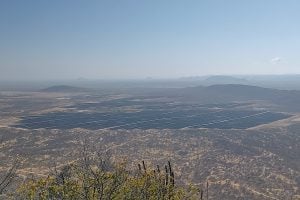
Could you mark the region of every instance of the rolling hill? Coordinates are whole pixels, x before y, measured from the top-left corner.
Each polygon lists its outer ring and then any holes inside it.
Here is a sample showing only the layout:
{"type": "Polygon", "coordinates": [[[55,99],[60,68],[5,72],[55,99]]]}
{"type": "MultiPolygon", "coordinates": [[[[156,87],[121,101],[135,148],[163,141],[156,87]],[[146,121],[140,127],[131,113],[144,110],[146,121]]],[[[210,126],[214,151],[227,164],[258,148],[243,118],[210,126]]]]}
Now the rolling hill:
{"type": "Polygon", "coordinates": [[[84,88],[71,86],[65,85],[55,85],[57,86],[53,86],[40,90],[42,92],[51,92],[66,93],[81,92],[85,92],[89,90],[90,89],[84,88]]]}
{"type": "Polygon", "coordinates": [[[223,85],[214,85],[205,87],[205,86],[190,87],[165,91],[164,94],[170,97],[174,98],[178,98],[182,100],[201,103],[205,104],[208,103],[223,103],[237,101],[265,101],[269,103],[274,104],[289,110],[300,111],[300,91],[294,90],[282,90],[266,88],[255,86],[236,84],[225,84],[223,85]]]}

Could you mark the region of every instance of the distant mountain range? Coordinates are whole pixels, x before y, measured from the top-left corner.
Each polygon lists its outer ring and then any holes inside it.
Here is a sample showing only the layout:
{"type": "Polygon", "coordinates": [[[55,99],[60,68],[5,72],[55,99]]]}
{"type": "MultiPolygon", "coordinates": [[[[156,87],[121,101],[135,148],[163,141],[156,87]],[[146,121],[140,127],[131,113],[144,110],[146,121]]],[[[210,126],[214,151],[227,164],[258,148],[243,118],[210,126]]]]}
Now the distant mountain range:
{"type": "MultiPolygon", "coordinates": [[[[237,101],[265,101],[269,103],[278,105],[278,106],[286,108],[289,111],[300,111],[300,90],[285,90],[275,89],[249,85],[239,84],[216,84],[218,85],[202,86],[197,86],[193,87],[161,89],[155,90],[147,89],[141,90],[134,88],[124,91],[122,91],[129,94],[135,91],[143,95],[151,95],[149,96],[157,95],[166,97],[177,98],[186,101],[196,102],[205,104],[210,103],[225,103],[237,101]]],[[[77,87],[65,85],[58,85],[39,90],[42,92],[72,93],[81,92],[88,92],[93,89],[77,87]]],[[[232,79],[227,77],[222,80],[241,82],[243,79],[232,79]]],[[[209,81],[215,80],[215,78],[210,78],[209,81]]]]}
{"type": "Polygon", "coordinates": [[[193,87],[201,85],[204,86],[219,85],[230,84],[249,85],[263,87],[268,88],[292,90],[300,90],[300,75],[296,74],[291,74],[289,75],[231,75],[233,76],[225,75],[199,76],[177,78],[163,79],[137,79],[125,80],[127,79],[119,80],[97,80],[83,79],[54,81],[0,81],[0,91],[34,91],[41,90],[48,87],[52,90],[51,86],[59,87],[62,86],[66,86],[84,88],[101,89],[113,89],[152,88],[176,88],[193,87]]]}
{"type": "Polygon", "coordinates": [[[295,89],[300,90],[300,75],[296,74],[294,75],[244,75],[236,76],[218,75],[203,77],[188,77],[180,79],[182,81],[200,85],[207,86],[219,84],[234,84],[251,85],[270,88],[285,89],[295,89]]]}

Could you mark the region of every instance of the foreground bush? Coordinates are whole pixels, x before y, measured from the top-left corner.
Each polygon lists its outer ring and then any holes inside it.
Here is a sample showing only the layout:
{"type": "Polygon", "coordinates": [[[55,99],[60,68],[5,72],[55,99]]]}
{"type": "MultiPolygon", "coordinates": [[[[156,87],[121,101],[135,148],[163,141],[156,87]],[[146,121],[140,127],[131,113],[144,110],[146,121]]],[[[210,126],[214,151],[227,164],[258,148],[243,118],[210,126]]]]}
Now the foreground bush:
{"type": "Polygon", "coordinates": [[[175,183],[174,173],[172,168],[170,162],[161,170],[158,165],[155,170],[148,170],[144,162],[138,165],[138,169],[133,171],[127,170],[125,164],[112,165],[107,163],[102,160],[88,159],[86,156],[82,161],[75,164],[71,164],[66,166],[61,170],[45,178],[29,180],[22,185],[17,192],[16,199],[25,199],[32,200],[39,199],[43,200],[56,199],[74,200],[79,199],[92,200],[101,199],[106,200],[115,199],[130,200],[134,199],[141,200],[145,199],[150,200],[162,200],[166,199],[170,200],[193,199],[202,199],[202,192],[198,193],[195,189],[177,186],[175,183]]]}

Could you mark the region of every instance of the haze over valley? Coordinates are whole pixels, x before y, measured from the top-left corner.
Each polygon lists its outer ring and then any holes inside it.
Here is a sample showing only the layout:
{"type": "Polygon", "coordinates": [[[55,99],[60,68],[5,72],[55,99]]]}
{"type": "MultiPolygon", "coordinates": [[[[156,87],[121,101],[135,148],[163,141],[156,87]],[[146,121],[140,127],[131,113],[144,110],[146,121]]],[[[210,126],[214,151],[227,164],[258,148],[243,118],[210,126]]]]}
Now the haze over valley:
{"type": "Polygon", "coordinates": [[[75,161],[80,151],[80,141],[85,138],[102,151],[109,152],[113,161],[126,157],[129,163],[137,163],[141,160],[145,160],[149,165],[160,164],[169,160],[175,165],[179,181],[186,184],[192,182],[198,185],[204,185],[208,180],[210,185],[210,195],[212,199],[233,199],[237,198],[258,199],[283,199],[288,195],[292,195],[294,199],[299,197],[300,154],[298,129],[300,125],[299,105],[300,91],[264,88],[257,86],[253,86],[237,84],[217,84],[219,85],[169,88],[163,87],[129,87],[116,89],[92,88],[64,85],[57,85],[34,91],[9,91],[1,92],[1,136],[2,144],[1,149],[2,171],[4,172],[17,155],[23,159],[18,171],[19,179],[31,175],[44,177],[52,165],[62,166],[66,163],[75,161]]]}
{"type": "Polygon", "coordinates": [[[64,0],[40,1],[2,0],[0,7],[0,199],[31,200],[238,200],[300,200],[300,25],[300,2],[295,0],[205,1],[152,0],[148,1],[94,1],[64,0]]]}

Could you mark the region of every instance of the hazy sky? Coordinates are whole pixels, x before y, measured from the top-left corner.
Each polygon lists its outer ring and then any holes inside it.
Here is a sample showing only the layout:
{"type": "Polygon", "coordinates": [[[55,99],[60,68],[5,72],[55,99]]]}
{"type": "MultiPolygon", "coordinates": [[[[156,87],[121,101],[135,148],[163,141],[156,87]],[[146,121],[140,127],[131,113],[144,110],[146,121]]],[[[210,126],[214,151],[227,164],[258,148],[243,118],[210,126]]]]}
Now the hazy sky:
{"type": "Polygon", "coordinates": [[[97,79],[122,78],[143,78],[148,77],[161,78],[204,75],[209,74],[267,74],[300,73],[300,0],[194,0],[106,0],[101,1],[53,0],[49,1],[39,0],[0,0],[0,80],[73,79],[81,77],[97,79]]]}

